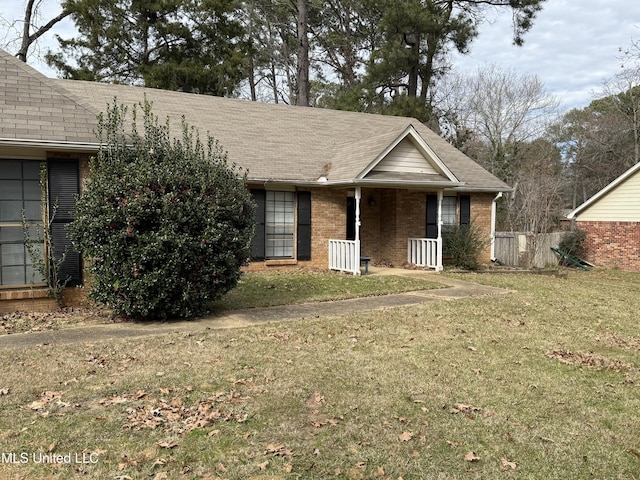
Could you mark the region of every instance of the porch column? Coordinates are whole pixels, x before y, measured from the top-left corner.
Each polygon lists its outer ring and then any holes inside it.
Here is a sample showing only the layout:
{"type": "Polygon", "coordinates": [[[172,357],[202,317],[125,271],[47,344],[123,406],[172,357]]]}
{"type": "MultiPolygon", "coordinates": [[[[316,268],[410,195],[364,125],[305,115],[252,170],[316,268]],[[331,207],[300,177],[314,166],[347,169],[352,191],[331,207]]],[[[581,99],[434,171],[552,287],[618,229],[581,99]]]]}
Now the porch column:
{"type": "Polygon", "coordinates": [[[356,275],[360,275],[360,259],[361,255],[360,244],[360,210],[361,190],[361,186],[356,186],[355,189],[355,253],[356,259],[355,259],[357,267],[354,273],[356,275]]]}
{"type": "Polygon", "coordinates": [[[496,226],[496,218],[497,212],[496,214],[497,207],[496,202],[501,198],[503,194],[502,192],[498,192],[498,193],[492,202],[491,214],[490,241],[491,242],[490,247],[490,259],[492,262],[496,261],[495,252],[496,226]]]}
{"type": "Polygon", "coordinates": [[[442,228],[442,212],[443,190],[439,190],[437,193],[438,206],[437,211],[437,250],[436,271],[442,271],[443,267],[442,228]]]}

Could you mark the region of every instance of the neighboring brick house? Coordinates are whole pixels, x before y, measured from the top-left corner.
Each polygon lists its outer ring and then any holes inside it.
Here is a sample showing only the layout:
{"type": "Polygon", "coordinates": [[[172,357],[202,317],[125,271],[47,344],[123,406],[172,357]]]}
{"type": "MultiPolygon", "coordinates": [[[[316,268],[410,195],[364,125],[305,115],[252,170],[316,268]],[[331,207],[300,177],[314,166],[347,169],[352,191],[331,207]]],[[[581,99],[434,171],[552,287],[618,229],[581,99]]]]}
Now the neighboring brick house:
{"type": "MultiPolygon", "coordinates": [[[[399,266],[409,263],[442,269],[442,234],[456,224],[476,223],[490,239],[495,218],[492,212],[496,195],[510,188],[415,119],[261,103],[137,87],[47,78],[7,53],[0,51],[0,300],[13,300],[13,306],[33,306],[32,297],[44,295],[41,289],[33,288],[32,266],[23,243],[20,214],[23,208],[33,226],[42,225],[37,178],[38,164],[49,163],[48,197],[60,201],[53,242],[59,252],[68,244],[63,224],[71,220],[72,201],[87,176],[88,159],[98,148],[93,132],[97,117],[116,97],[119,104],[134,105],[146,98],[153,103],[153,112],[161,119],[169,118],[177,134],[182,117],[203,134],[211,133],[228,153],[228,159],[248,171],[248,186],[257,204],[256,229],[250,269],[290,266],[360,272],[360,256],[371,257],[371,261],[399,266]]],[[[70,254],[65,270],[77,285],[82,282],[81,258],[70,254]]],[[[490,250],[488,246],[483,259],[489,262],[490,250]]]]}
{"type": "Polygon", "coordinates": [[[640,271],[640,163],[635,165],[603,189],[570,213],[567,217],[575,222],[577,228],[587,232],[586,241],[586,259],[597,265],[631,271],[640,271]]]}

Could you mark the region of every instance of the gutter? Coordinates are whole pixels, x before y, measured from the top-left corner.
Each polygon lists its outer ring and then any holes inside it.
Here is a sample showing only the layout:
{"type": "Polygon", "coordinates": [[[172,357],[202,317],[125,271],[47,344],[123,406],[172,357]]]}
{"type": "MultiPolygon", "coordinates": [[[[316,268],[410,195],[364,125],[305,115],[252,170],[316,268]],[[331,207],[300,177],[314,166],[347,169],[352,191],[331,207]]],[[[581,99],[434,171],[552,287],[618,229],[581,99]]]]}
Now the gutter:
{"type": "Polygon", "coordinates": [[[461,182],[433,182],[429,183],[419,182],[393,181],[366,180],[358,179],[328,181],[324,176],[317,180],[285,180],[258,178],[247,177],[247,183],[251,183],[267,185],[289,185],[316,187],[353,187],[357,186],[374,187],[394,187],[417,188],[440,187],[447,188],[454,188],[465,184],[461,182]]]}
{"type": "Polygon", "coordinates": [[[97,151],[100,147],[100,143],[68,142],[40,140],[12,139],[0,138],[0,146],[19,147],[25,147],[60,150],[83,151],[97,151]]]}

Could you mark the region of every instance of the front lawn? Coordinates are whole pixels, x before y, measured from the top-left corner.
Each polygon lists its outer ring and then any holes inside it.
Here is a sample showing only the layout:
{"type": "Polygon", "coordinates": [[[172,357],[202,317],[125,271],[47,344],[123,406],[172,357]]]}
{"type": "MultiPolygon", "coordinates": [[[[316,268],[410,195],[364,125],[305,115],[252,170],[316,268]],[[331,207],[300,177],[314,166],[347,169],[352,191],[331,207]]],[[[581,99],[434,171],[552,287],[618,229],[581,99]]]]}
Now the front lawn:
{"type": "Polygon", "coordinates": [[[249,272],[243,275],[237,287],[231,291],[220,301],[211,305],[215,311],[237,309],[345,299],[431,289],[444,287],[435,281],[391,275],[367,275],[357,276],[325,271],[312,272],[304,271],[249,272]]]}
{"type": "Polygon", "coordinates": [[[535,275],[466,274],[460,278],[515,290],[505,295],[431,302],[418,306],[230,330],[207,330],[127,340],[59,346],[43,344],[28,350],[4,349],[0,358],[0,443],[3,453],[0,478],[175,479],[503,479],[634,479],[640,471],[640,338],[637,313],[640,309],[640,274],[600,271],[571,273],[567,279],[535,275]],[[57,464],[38,462],[42,459],[60,460],[57,464]]]}

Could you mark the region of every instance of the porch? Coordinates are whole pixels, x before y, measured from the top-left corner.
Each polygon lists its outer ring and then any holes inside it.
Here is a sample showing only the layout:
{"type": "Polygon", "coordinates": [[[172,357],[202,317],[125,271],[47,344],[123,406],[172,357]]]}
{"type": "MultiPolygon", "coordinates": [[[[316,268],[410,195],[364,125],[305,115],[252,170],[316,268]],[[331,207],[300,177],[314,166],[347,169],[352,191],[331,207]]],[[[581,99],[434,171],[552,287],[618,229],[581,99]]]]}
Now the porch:
{"type": "MultiPolygon", "coordinates": [[[[339,240],[330,239],[329,242],[329,269],[338,271],[342,271],[359,275],[361,274],[361,265],[365,258],[368,263],[369,257],[363,257],[360,253],[361,247],[359,241],[339,240]]],[[[442,239],[414,238],[409,238],[407,241],[407,264],[422,267],[432,268],[437,271],[442,270],[442,239]]]]}
{"type": "Polygon", "coordinates": [[[436,271],[442,270],[443,261],[442,248],[442,199],[444,194],[442,190],[431,195],[417,189],[371,188],[356,187],[347,193],[346,234],[343,239],[333,237],[328,239],[328,269],[360,275],[362,271],[362,258],[370,258],[375,263],[399,266],[404,264],[430,268],[436,271]],[[431,211],[431,219],[427,211],[427,198],[432,198],[431,211]]]}

